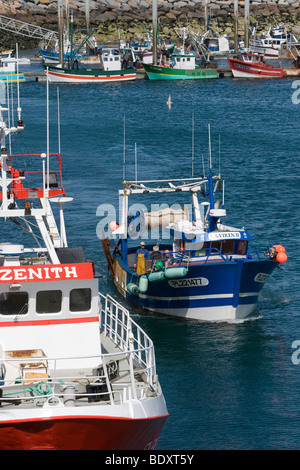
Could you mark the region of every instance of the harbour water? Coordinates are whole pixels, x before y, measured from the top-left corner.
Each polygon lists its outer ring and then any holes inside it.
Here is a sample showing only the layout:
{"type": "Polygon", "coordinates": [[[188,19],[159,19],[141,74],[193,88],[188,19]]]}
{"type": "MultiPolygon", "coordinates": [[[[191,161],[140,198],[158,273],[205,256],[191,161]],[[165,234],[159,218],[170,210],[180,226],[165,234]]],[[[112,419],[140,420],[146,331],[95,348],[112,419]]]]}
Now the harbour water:
{"type": "MultiPolygon", "coordinates": [[[[299,418],[300,368],[297,364],[296,341],[300,340],[300,310],[299,279],[300,267],[299,226],[300,207],[299,182],[299,147],[300,104],[293,104],[293,79],[256,81],[229,79],[192,81],[152,82],[145,80],[118,84],[50,86],[50,152],[58,152],[57,111],[57,88],[59,92],[64,185],[67,196],[75,197],[65,211],[68,240],[72,246],[84,245],[87,258],[94,260],[101,276],[100,290],[120,299],[109,276],[101,243],[95,232],[100,219],[98,207],[105,203],[118,205],[118,193],[123,178],[124,116],[126,124],[126,178],[135,178],[135,143],[137,149],[138,179],[179,178],[191,176],[192,158],[192,123],[194,119],[194,174],[202,174],[202,154],[208,160],[208,123],[211,127],[213,166],[219,167],[219,139],[221,143],[220,159],[222,175],[225,179],[226,224],[247,228],[258,244],[282,244],[286,249],[289,261],[276,270],[264,288],[256,312],[246,320],[229,323],[207,323],[172,319],[131,309],[133,315],[154,341],[158,372],[170,415],[161,435],[157,449],[166,450],[236,449],[298,449],[300,442],[299,418]],[[171,92],[172,108],[168,109],[166,102],[171,92]]],[[[20,86],[22,116],[26,130],[13,141],[13,153],[46,151],[46,82],[28,82],[20,86]]],[[[14,229],[6,224],[4,230],[14,229]]]]}

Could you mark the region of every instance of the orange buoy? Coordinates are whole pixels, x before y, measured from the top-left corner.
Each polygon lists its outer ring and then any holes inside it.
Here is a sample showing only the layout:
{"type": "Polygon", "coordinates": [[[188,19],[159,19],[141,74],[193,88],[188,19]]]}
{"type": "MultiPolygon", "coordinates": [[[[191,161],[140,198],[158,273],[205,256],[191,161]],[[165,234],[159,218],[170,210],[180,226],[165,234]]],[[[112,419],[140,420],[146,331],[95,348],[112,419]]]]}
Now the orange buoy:
{"type": "Polygon", "coordinates": [[[119,227],[119,226],[116,221],[112,221],[109,225],[110,230],[114,231],[118,229],[119,227]]]}
{"type": "Polygon", "coordinates": [[[282,252],[279,252],[276,257],[276,261],[280,263],[285,263],[287,261],[287,257],[286,253],[282,252]]]}
{"type": "Polygon", "coordinates": [[[286,252],[285,248],[281,245],[273,245],[273,246],[275,249],[277,253],[284,253],[286,252]]]}

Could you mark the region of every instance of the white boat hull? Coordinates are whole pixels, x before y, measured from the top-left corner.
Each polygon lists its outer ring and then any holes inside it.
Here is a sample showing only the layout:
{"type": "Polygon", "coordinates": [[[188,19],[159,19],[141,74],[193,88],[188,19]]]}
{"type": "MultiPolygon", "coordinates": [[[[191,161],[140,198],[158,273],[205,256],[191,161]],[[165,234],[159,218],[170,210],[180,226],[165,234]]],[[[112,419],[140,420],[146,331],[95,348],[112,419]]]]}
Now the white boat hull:
{"type": "Polygon", "coordinates": [[[241,71],[232,69],[233,77],[236,78],[261,78],[263,77],[259,74],[255,74],[255,73],[250,74],[246,72],[241,71]]]}
{"type": "Polygon", "coordinates": [[[150,311],[176,317],[181,318],[200,321],[219,322],[228,322],[248,317],[256,308],[256,304],[249,305],[241,305],[236,308],[230,306],[203,308],[173,309],[175,310],[167,309],[149,309],[150,311]]]}
{"type": "Polygon", "coordinates": [[[256,53],[262,54],[263,55],[267,58],[273,58],[275,59],[279,57],[279,48],[276,48],[272,46],[269,46],[269,47],[265,45],[253,44],[250,43],[250,51],[256,53]]]}
{"type": "MultiPolygon", "coordinates": [[[[260,73],[258,73],[252,72],[254,73],[249,73],[234,69],[232,69],[232,71],[234,78],[271,78],[269,77],[260,73]]],[[[280,76],[282,75],[278,75],[278,78],[282,77],[280,76]]],[[[273,76],[272,78],[277,78],[273,76]]]]}

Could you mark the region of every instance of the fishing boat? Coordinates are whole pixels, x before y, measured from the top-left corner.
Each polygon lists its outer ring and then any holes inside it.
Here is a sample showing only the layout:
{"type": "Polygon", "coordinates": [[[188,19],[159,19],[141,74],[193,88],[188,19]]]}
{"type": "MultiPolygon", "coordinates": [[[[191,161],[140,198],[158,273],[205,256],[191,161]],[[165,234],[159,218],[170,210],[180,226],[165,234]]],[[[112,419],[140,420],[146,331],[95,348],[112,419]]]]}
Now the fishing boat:
{"type": "MultiPolygon", "coordinates": [[[[154,449],[168,415],[167,409],[157,376],[153,342],[131,317],[128,310],[109,296],[98,293],[98,276],[93,262],[87,259],[82,247],[68,246],[64,218],[64,206],[71,203],[72,198],[66,196],[62,178],[62,162],[60,153],[12,154],[7,151],[5,138],[22,131],[21,109],[18,103],[18,123],[16,127],[8,127],[3,116],[11,110],[0,105],[0,130],[1,146],[0,167],[1,202],[0,215],[3,226],[0,257],[0,450],[119,450],[154,449]],[[57,224],[55,213],[60,218],[57,224]],[[20,245],[20,234],[24,236],[20,245]]],[[[49,136],[49,118],[46,131],[49,136]]]]}
{"type": "MultiPolygon", "coordinates": [[[[52,49],[45,49],[39,48],[39,53],[41,56],[44,64],[53,64],[55,65],[59,64],[59,52],[56,46],[55,49],[51,50],[52,49]]],[[[65,52],[63,56],[65,62],[71,61],[70,60],[71,55],[70,52],[65,52]]],[[[77,54],[76,58],[78,61],[81,60],[81,54],[77,54]]]]}
{"type": "Polygon", "coordinates": [[[275,59],[279,57],[279,52],[282,47],[287,44],[291,46],[298,43],[298,41],[294,34],[286,31],[285,27],[276,25],[276,27],[270,27],[266,35],[256,38],[256,32],[254,28],[252,35],[249,42],[250,51],[256,53],[262,54],[267,58],[271,58],[275,59]]]}
{"type": "Polygon", "coordinates": [[[26,81],[24,73],[18,71],[18,61],[12,55],[12,51],[10,54],[6,54],[4,57],[0,58],[0,82],[6,81],[4,82],[14,83],[18,82],[18,83],[26,81]]]}
{"type": "Polygon", "coordinates": [[[230,321],[247,317],[255,310],[259,295],[265,283],[276,267],[288,258],[282,245],[263,246],[252,243],[253,238],[245,229],[223,224],[222,220],[226,215],[224,196],[224,182],[219,174],[213,176],[210,158],[210,168],[208,177],[162,180],[124,181],[123,186],[119,191],[121,214],[119,221],[111,221],[109,234],[103,231],[102,244],[112,278],[119,293],[131,303],[147,311],[187,319],[210,321],[230,321]],[[145,196],[153,200],[156,194],[159,198],[159,206],[163,205],[163,209],[157,211],[157,204],[151,205],[145,203],[145,196]],[[190,211],[183,203],[178,202],[178,195],[186,199],[188,193],[191,197],[190,211]],[[129,197],[134,195],[143,198],[143,202],[129,205],[129,197]],[[176,196],[175,206],[171,205],[170,198],[172,194],[176,196]],[[167,199],[168,205],[160,198],[164,195],[167,199]],[[161,236],[163,230],[167,230],[167,236],[161,236]],[[143,242],[137,244],[136,239],[143,242]],[[165,239],[164,243],[158,241],[165,239]]]}
{"type": "Polygon", "coordinates": [[[202,37],[201,39],[202,43],[206,46],[212,56],[219,55],[228,55],[230,51],[230,45],[228,37],[224,35],[213,34],[211,30],[208,30],[202,37]]]}
{"type": "Polygon", "coordinates": [[[160,55],[160,63],[157,65],[143,63],[143,66],[149,79],[151,80],[172,79],[189,79],[187,80],[201,79],[218,78],[218,74],[216,68],[211,67],[207,67],[207,57],[203,51],[198,48],[195,49],[198,51],[199,57],[191,50],[191,43],[188,48],[184,47],[189,36],[189,27],[182,27],[180,28],[175,28],[175,30],[182,40],[182,46],[176,51],[169,55],[160,55]],[[200,65],[196,64],[196,60],[199,60],[200,65]]]}
{"type": "Polygon", "coordinates": [[[81,68],[76,61],[72,68],[50,65],[44,65],[45,71],[49,78],[49,82],[72,83],[97,83],[119,81],[119,82],[136,80],[136,68],[124,68],[122,65],[122,59],[120,54],[116,51],[110,50],[101,54],[101,68],[81,68]]]}
{"type": "Polygon", "coordinates": [[[171,80],[186,79],[190,80],[197,79],[203,79],[218,78],[218,74],[216,68],[202,68],[198,65],[196,65],[196,55],[192,52],[186,52],[182,50],[176,53],[171,54],[170,59],[158,65],[147,64],[143,63],[143,66],[149,79],[152,80],[173,79],[171,80]]]}
{"type": "Polygon", "coordinates": [[[265,62],[263,55],[257,53],[239,52],[238,51],[237,58],[227,58],[234,77],[237,78],[282,78],[288,75],[284,68],[279,68],[265,62]]]}

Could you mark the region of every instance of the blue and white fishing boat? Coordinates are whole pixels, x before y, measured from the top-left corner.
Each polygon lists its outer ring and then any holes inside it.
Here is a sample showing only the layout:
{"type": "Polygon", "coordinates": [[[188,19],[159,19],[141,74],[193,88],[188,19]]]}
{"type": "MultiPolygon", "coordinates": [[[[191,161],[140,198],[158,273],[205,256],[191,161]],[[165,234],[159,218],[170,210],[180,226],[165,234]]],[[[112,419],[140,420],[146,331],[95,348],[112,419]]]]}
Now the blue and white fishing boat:
{"type": "Polygon", "coordinates": [[[224,196],[224,182],[220,175],[213,176],[212,169],[210,164],[209,176],[205,177],[170,180],[123,181],[123,189],[119,190],[120,204],[122,208],[120,220],[110,223],[111,234],[107,237],[102,236],[102,244],[114,283],[121,295],[137,306],[149,311],[187,319],[210,321],[227,321],[245,318],[255,310],[259,295],[266,281],[277,266],[288,258],[282,245],[264,246],[252,244],[253,239],[247,230],[226,225],[221,221],[226,215],[224,196]],[[190,215],[184,205],[176,209],[169,207],[156,211],[144,211],[145,205],[129,207],[129,196],[137,195],[148,196],[153,202],[153,195],[166,195],[168,204],[172,193],[180,196],[181,202],[188,193],[192,201],[190,215]],[[157,245],[153,231],[158,228],[169,229],[170,242],[157,245]],[[142,246],[139,254],[145,257],[137,255],[137,237],[146,240],[145,251],[142,246]]]}
{"type": "MultiPolygon", "coordinates": [[[[58,50],[54,50],[46,49],[39,48],[39,52],[45,64],[58,64],[59,60],[59,54],[58,50]]],[[[71,60],[71,53],[68,51],[64,53],[64,61],[67,62],[71,60]]],[[[78,61],[81,57],[81,54],[77,54],[76,57],[78,61]]]]}

